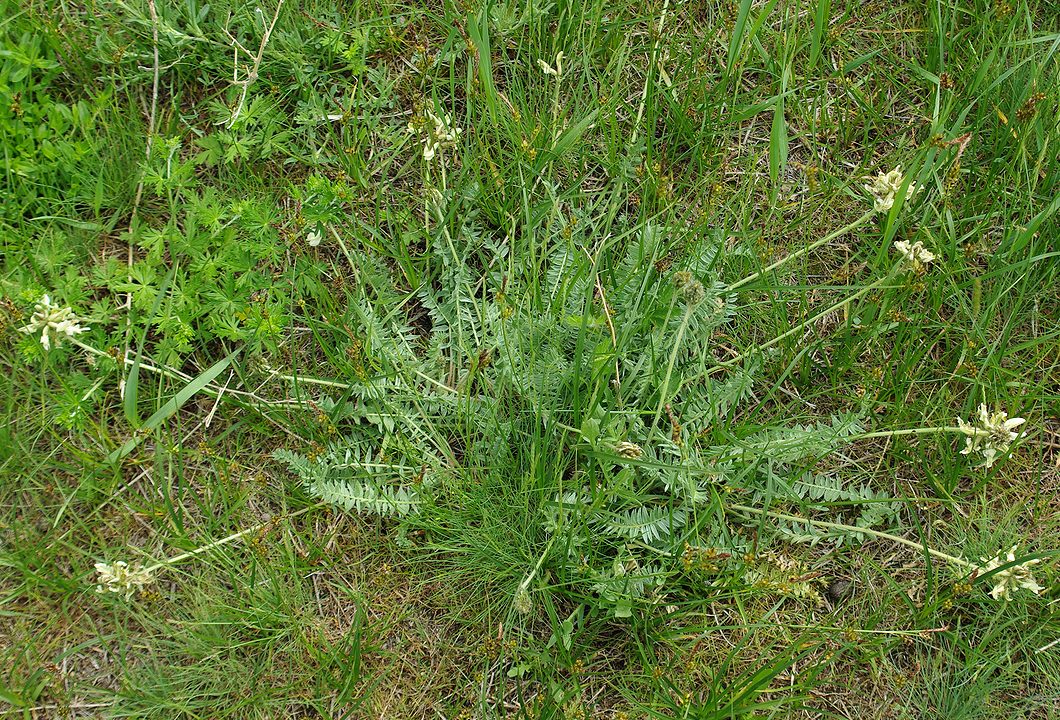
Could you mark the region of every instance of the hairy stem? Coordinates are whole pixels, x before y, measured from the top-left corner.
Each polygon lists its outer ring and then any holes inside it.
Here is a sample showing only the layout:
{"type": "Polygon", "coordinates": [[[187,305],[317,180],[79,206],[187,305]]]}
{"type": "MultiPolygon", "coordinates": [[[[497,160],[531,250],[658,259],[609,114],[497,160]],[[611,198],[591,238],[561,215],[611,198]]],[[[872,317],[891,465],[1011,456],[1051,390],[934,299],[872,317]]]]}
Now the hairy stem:
{"type": "Polygon", "coordinates": [[[668,394],[669,383],[672,376],[672,372],[675,365],[677,355],[694,309],[694,305],[688,304],[675,338],[674,344],[668,362],[667,368],[663,382],[660,388],[660,396],[658,406],[651,424],[651,428],[654,428],[657,424],[664,408],[669,399],[668,394]]]}
{"type": "Polygon", "coordinates": [[[789,337],[801,331],[822,318],[858,299],[874,289],[880,287],[892,277],[888,275],[868,285],[852,295],[830,306],[787,331],[728,360],[719,363],[705,372],[709,375],[738,363],[755,353],[760,352],[779,343],[789,337]]]}
{"type": "Polygon", "coordinates": [[[976,565],[962,558],[929,548],[925,545],[890,533],[839,523],[811,519],[738,504],[733,504],[726,506],[731,510],[744,513],[748,513],[813,525],[825,528],[861,533],[908,546],[929,554],[940,559],[968,568],[976,568],[976,565]]]}
{"type": "Polygon", "coordinates": [[[729,285],[725,291],[733,291],[754,280],[767,274],[798,258],[807,254],[820,247],[829,243],[861,225],[873,217],[876,211],[869,211],[851,223],[815,242],[790,254],[778,261],[729,285]]]}
{"type": "Polygon", "coordinates": [[[974,428],[970,429],[952,426],[939,426],[937,427],[914,428],[906,429],[881,431],[877,431],[850,436],[850,441],[874,438],[907,436],[914,435],[928,435],[932,434],[955,433],[967,435],[972,431],[978,434],[989,434],[989,432],[974,428]]]}
{"type": "Polygon", "coordinates": [[[214,548],[224,545],[239,539],[248,534],[259,531],[273,524],[282,518],[292,519],[326,505],[325,501],[321,501],[292,513],[250,527],[190,551],[185,552],[161,561],[144,569],[150,574],[163,568],[209,551],[214,548]]]}

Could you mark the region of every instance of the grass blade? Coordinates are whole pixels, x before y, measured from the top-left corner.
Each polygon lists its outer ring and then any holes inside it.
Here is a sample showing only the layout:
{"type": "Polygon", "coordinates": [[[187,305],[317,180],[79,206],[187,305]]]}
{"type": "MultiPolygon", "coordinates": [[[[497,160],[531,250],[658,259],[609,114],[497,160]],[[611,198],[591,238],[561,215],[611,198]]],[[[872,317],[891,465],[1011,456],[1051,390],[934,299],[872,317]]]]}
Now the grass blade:
{"type": "Polygon", "coordinates": [[[493,78],[493,74],[488,23],[484,22],[480,23],[474,15],[469,15],[467,19],[467,31],[476,49],[478,74],[484,99],[488,108],[491,120],[495,123],[498,116],[498,97],[493,78]]]}
{"type": "Polygon", "coordinates": [[[147,419],[143,426],[118,449],[113,452],[108,456],[108,460],[113,462],[125,457],[136,448],[148,432],[154,431],[164,422],[179,410],[186,402],[205,388],[215,378],[229,366],[241,349],[237,349],[192,380],[164,405],[147,419]]]}
{"type": "Polygon", "coordinates": [[[775,193],[781,171],[785,168],[788,157],[788,139],[784,108],[785,106],[783,95],[777,98],[774,108],[770,140],[769,157],[769,168],[771,184],[775,193]]]}
{"type": "Polygon", "coordinates": [[[814,27],[811,39],[811,46],[809,64],[809,69],[813,70],[820,58],[827,33],[831,10],[831,0],[817,0],[815,11],[814,23],[814,27]]]}
{"type": "Polygon", "coordinates": [[[135,359],[129,370],[125,381],[123,397],[123,412],[128,422],[135,428],[140,427],[140,420],[137,408],[139,370],[142,359],[143,347],[148,327],[157,316],[163,299],[166,295],[176,270],[175,264],[166,275],[155,298],[151,311],[140,334],[135,359]]]}
{"type": "Polygon", "coordinates": [[[736,21],[733,27],[732,34],[730,40],[727,67],[728,73],[732,73],[734,66],[742,48],[744,31],[750,9],[752,4],[751,0],[742,0],[739,9],[736,21]]]}

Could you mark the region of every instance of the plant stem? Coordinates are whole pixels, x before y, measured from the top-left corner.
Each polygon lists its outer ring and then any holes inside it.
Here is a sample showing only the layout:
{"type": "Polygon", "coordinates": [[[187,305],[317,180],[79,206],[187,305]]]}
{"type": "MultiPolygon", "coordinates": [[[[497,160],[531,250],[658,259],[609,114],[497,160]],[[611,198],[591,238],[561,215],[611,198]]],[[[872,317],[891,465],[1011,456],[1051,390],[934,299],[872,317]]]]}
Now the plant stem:
{"type": "Polygon", "coordinates": [[[650,427],[654,429],[660,418],[663,410],[668,399],[668,388],[674,366],[676,361],[676,357],[694,309],[694,305],[688,304],[676,335],[673,348],[670,355],[666,372],[660,391],[660,396],[659,403],[650,427]]]}
{"type": "Polygon", "coordinates": [[[818,248],[829,243],[866,222],[874,215],[876,211],[869,211],[855,221],[811,244],[790,254],[769,266],[747,276],[725,288],[727,292],[735,290],[760,277],[781,267],[791,261],[809,253],[818,248]]]}
{"type": "Polygon", "coordinates": [[[558,534],[553,534],[531,572],[521,582],[518,588],[521,591],[527,589],[540,570],[558,534]]]}
{"type": "MultiPolygon", "coordinates": [[[[878,431],[849,436],[850,441],[874,438],[889,437],[951,433],[969,434],[967,429],[953,426],[939,426],[937,427],[915,428],[896,430],[878,431]]],[[[985,433],[985,431],[974,429],[977,434],[985,433]]]]}
{"type": "Polygon", "coordinates": [[[839,309],[877,288],[890,279],[890,274],[866,286],[852,295],[832,305],[784,333],[775,337],[728,360],[719,363],[705,372],[708,376],[724,368],[735,364],[745,359],[750,355],[773,346],[794,334],[799,332],[811,324],[839,309]]]}
{"type": "Polygon", "coordinates": [[[559,132],[558,119],[560,107],[561,74],[558,72],[561,64],[557,56],[556,63],[557,73],[554,80],[554,90],[552,106],[552,123],[553,135],[550,150],[554,150],[556,142],[559,136],[559,132]]]}
{"type": "Polygon", "coordinates": [[[773,518],[815,525],[821,527],[861,533],[908,546],[929,554],[940,559],[969,568],[975,568],[976,565],[962,558],[947,554],[930,548],[923,544],[885,532],[839,523],[815,520],[738,504],[731,504],[726,507],[735,511],[767,516],[773,518]]]}
{"type": "MultiPolygon", "coordinates": [[[[154,564],[146,568],[146,572],[151,573],[168,566],[206,552],[212,549],[234,541],[246,535],[260,530],[274,523],[278,519],[273,519],[250,527],[190,551],[185,552],[154,564]]],[[[324,500],[304,508],[293,513],[282,516],[283,518],[290,519],[300,516],[325,505],[324,500]]]]}

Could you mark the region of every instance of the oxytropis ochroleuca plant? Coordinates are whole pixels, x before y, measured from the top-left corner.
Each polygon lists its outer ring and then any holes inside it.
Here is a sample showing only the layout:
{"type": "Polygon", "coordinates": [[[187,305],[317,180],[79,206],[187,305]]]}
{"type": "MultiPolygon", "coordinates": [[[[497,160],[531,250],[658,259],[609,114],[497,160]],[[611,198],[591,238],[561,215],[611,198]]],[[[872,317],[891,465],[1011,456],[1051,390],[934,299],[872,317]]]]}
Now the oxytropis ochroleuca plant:
{"type": "Polygon", "coordinates": [[[422,154],[424,161],[429,162],[433,160],[441,150],[455,147],[462,133],[462,129],[454,123],[450,113],[436,114],[431,110],[426,110],[423,118],[415,118],[407,125],[407,132],[411,135],[419,136],[422,146],[422,154]]]}
{"type": "Polygon", "coordinates": [[[991,414],[985,402],[979,406],[978,424],[967,423],[961,418],[957,418],[959,432],[966,436],[965,447],[961,452],[964,456],[979,452],[984,458],[983,466],[988,469],[994,464],[998,457],[1008,451],[1011,443],[1022,436],[1014,430],[1025,423],[1025,419],[1021,417],[1009,418],[1007,412],[997,409],[991,414]]]}
{"type": "Polygon", "coordinates": [[[89,328],[81,325],[79,320],[70,307],[57,305],[52,302],[49,295],[45,294],[37,303],[33,314],[28,324],[20,329],[22,333],[33,335],[40,333],[40,343],[46,351],[61,344],[63,340],[73,338],[77,335],[86,332],[89,328]]]}
{"type": "MultiPolygon", "coordinates": [[[[872,182],[864,185],[865,190],[872,195],[874,203],[874,210],[879,213],[884,213],[890,211],[905,180],[904,176],[901,171],[901,165],[886,173],[881,172],[875,177],[865,177],[872,182]]],[[[906,198],[910,198],[920,189],[914,181],[910,181],[906,194],[906,198]]]]}
{"type": "Polygon", "coordinates": [[[1030,568],[1041,561],[1037,558],[1028,560],[1021,563],[1016,563],[1016,546],[1013,546],[1002,560],[1000,551],[995,557],[988,560],[983,558],[985,564],[976,568],[978,574],[983,575],[993,572],[992,579],[995,583],[989,594],[996,600],[1000,599],[1009,600],[1014,590],[1023,589],[1036,595],[1041,593],[1044,589],[1035,579],[1030,568]],[[1005,565],[1011,566],[1002,570],[996,570],[1005,565]]]}
{"type": "Polygon", "coordinates": [[[138,592],[143,592],[146,586],[154,582],[154,568],[145,568],[141,563],[137,562],[130,564],[124,561],[117,561],[110,564],[99,562],[94,565],[97,575],[96,593],[112,593],[119,594],[128,599],[138,592]]]}

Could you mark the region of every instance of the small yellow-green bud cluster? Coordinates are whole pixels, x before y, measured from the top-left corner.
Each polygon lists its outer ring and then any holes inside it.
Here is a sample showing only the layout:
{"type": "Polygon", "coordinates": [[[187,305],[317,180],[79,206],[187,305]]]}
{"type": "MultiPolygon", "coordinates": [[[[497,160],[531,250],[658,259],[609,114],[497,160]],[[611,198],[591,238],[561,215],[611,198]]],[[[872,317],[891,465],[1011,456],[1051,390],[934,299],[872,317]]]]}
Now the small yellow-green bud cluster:
{"type": "Polygon", "coordinates": [[[673,276],[672,281],[683,301],[688,305],[693,307],[703,302],[706,296],[706,290],[702,283],[698,280],[689,271],[678,271],[673,276]]]}

